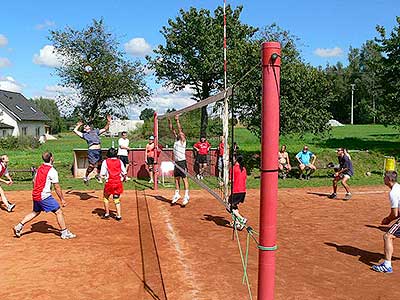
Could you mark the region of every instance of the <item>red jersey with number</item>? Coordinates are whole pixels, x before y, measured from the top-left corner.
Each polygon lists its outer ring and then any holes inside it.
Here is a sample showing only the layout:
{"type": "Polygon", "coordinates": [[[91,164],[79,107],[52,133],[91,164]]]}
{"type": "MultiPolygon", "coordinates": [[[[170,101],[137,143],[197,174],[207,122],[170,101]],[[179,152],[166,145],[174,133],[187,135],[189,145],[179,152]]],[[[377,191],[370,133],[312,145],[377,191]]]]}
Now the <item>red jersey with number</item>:
{"type": "Polygon", "coordinates": [[[210,147],[211,146],[209,142],[208,141],[204,142],[198,142],[193,146],[198,149],[198,154],[203,155],[207,155],[210,147]]]}
{"type": "MultiPolygon", "coordinates": [[[[247,172],[245,166],[241,171],[239,163],[235,163],[235,164],[233,168],[233,193],[245,193],[246,191],[247,172]]],[[[230,171],[230,177],[232,180],[232,168],[230,171]]]]}

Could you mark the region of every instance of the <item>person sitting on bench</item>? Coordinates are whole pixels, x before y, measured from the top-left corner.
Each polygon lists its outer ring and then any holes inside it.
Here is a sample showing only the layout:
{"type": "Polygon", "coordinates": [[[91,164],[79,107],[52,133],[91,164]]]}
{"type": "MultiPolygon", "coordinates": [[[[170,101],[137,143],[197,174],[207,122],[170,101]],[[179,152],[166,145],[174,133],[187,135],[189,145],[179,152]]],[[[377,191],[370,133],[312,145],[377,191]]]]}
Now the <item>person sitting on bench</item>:
{"type": "Polygon", "coordinates": [[[299,163],[299,179],[302,180],[303,178],[303,172],[306,171],[304,175],[304,178],[308,180],[312,174],[316,171],[316,168],[314,164],[316,159],[316,156],[310,151],[309,150],[307,145],[304,145],[303,149],[296,156],[296,158],[299,163]]]}
{"type": "Polygon", "coordinates": [[[291,171],[291,168],[289,156],[286,150],[286,145],[282,145],[281,149],[278,153],[278,160],[279,176],[283,179],[285,179],[290,171],[291,171]]]}

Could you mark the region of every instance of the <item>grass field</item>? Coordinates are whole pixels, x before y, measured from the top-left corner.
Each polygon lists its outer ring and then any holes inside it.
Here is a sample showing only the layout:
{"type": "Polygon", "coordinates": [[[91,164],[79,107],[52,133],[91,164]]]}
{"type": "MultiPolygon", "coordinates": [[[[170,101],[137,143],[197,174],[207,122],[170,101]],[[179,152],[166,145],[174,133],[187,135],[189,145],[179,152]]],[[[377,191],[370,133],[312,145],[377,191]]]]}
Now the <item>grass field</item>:
{"type": "MultiPolygon", "coordinates": [[[[317,166],[323,167],[329,162],[337,162],[335,150],[338,146],[350,149],[355,170],[355,175],[351,181],[351,185],[374,185],[382,183],[382,175],[384,156],[400,156],[400,132],[393,127],[385,127],[381,125],[348,125],[346,126],[333,128],[330,133],[323,136],[318,136],[306,134],[302,137],[295,135],[282,136],[280,143],[287,145],[292,164],[296,166],[294,157],[302,148],[304,144],[308,145],[311,151],[317,155],[317,166]],[[368,177],[364,174],[369,170],[373,175],[368,177]]],[[[86,190],[80,179],[76,179],[72,177],[71,169],[73,156],[72,149],[77,148],[86,148],[86,142],[71,133],[61,133],[56,141],[49,141],[37,149],[21,151],[14,150],[6,151],[10,158],[9,169],[28,169],[32,166],[37,166],[41,164],[41,153],[46,150],[52,151],[55,156],[55,166],[59,172],[63,187],[86,190]]],[[[259,184],[259,161],[260,143],[259,139],[245,128],[236,128],[235,133],[235,139],[240,147],[240,152],[245,156],[247,167],[250,172],[248,183],[249,188],[257,188],[259,184]]],[[[290,178],[280,181],[280,187],[294,187],[331,185],[329,175],[333,171],[322,169],[316,172],[314,177],[309,181],[301,181],[295,178],[290,178]]],[[[16,183],[7,189],[19,190],[30,189],[31,185],[29,174],[15,176],[16,183]]],[[[134,139],[131,143],[130,147],[144,147],[147,141],[134,139]]],[[[106,137],[102,137],[102,147],[111,147],[113,139],[106,137]]],[[[93,184],[90,188],[101,189],[102,185],[93,184]]],[[[128,182],[126,188],[133,187],[133,183],[128,182]]]]}

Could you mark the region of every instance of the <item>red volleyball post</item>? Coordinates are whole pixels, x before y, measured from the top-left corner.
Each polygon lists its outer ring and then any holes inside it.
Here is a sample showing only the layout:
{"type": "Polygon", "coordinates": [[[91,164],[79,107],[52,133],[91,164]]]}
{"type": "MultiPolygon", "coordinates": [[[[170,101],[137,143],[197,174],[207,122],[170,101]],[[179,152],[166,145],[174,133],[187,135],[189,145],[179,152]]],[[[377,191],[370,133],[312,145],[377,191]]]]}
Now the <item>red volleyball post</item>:
{"type": "Polygon", "coordinates": [[[153,127],[154,145],[154,159],[153,174],[154,186],[154,190],[157,190],[158,188],[158,172],[159,168],[158,163],[158,116],[156,112],[154,112],[154,123],[153,127]]]}
{"type": "Polygon", "coordinates": [[[280,87],[280,52],[281,48],[279,42],[266,42],[262,44],[262,120],[261,143],[261,177],[260,200],[260,231],[258,289],[258,300],[274,300],[275,270],[276,230],[278,187],[278,161],[277,156],[279,148],[279,119],[280,111],[279,107],[280,87]]]}

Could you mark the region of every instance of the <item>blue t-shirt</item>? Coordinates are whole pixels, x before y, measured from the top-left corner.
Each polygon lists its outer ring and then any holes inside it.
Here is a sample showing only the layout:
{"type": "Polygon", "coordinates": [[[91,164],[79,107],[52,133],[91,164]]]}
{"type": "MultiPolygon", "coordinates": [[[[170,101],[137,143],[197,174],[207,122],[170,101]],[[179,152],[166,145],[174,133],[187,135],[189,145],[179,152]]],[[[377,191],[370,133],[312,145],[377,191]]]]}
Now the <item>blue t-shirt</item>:
{"type": "Polygon", "coordinates": [[[342,173],[353,177],[354,173],[352,162],[347,155],[342,156],[344,157],[338,157],[339,162],[341,171],[343,169],[348,169],[342,173]]]}
{"type": "Polygon", "coordinates": [[[306,152],[302,151],[299,152],[296,156],[296,157],[300,159],[301,162],[305,165],[306,165],[310,164],[311,156],[312,158],[313,154],[312,152],[307,150],[306,152]]]}
{"type": "Polygon", "coordinates": [[[100,144],[99,129],[95,128],[97,129],[90,130],[89,132],[84,132],[82,138],[87,142],[89,147],[96,144],[100,144]]]}

